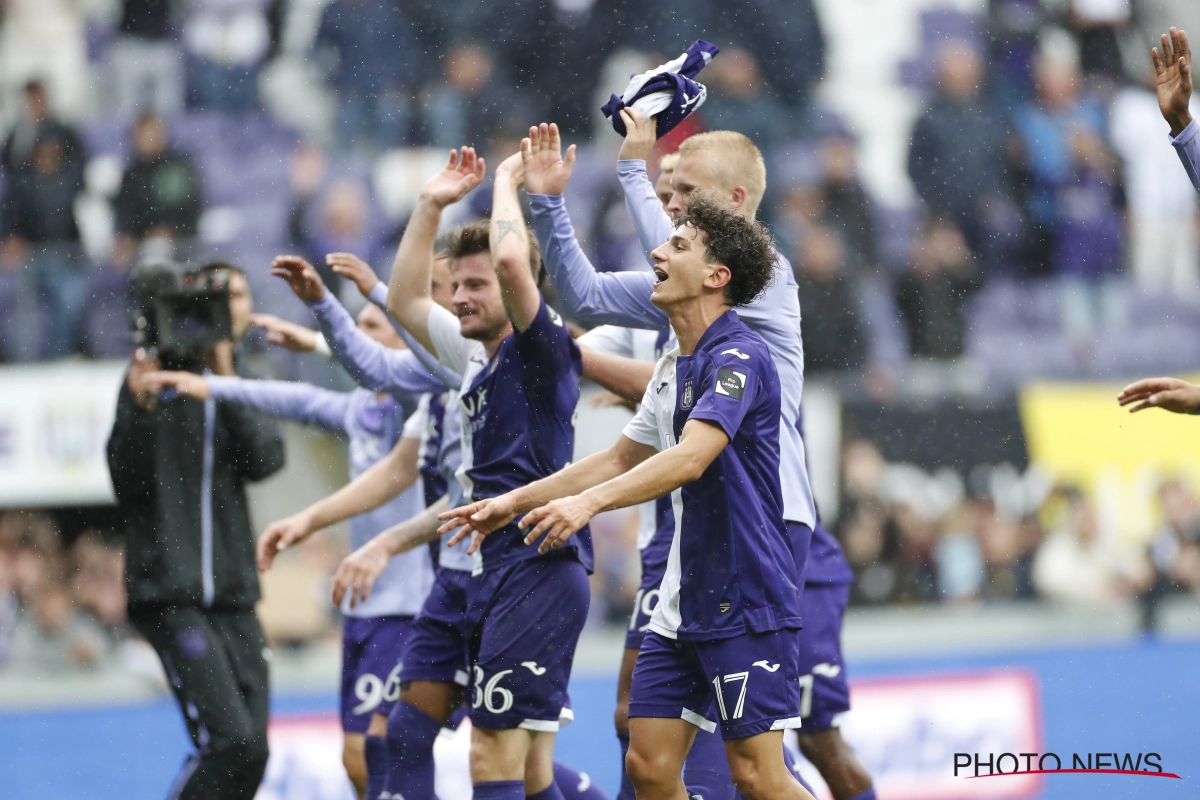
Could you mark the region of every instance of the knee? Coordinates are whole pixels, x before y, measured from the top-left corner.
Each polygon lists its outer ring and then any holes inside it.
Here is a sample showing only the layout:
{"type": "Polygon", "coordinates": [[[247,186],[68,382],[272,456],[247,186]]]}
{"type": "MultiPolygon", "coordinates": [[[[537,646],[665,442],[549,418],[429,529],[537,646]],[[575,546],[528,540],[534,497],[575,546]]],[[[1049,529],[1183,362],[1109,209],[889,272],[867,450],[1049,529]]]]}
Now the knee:
{"type": "Polygon", "coordinates": [[[734,785],[740,793],[750,800],[768,800],[770,794],[767,777],[758,764],[751,760],[743,758],[730,757],[729,762],[732,780],[734,785]]]}
{"type": "Polygon", "coordinates": [[[661,787],[679,781],[679,774],[671,775],[671,766],[668,759],[661,751],[654,749],[640,748],[635,745],[628,750],[625,761],[626,771],[635,786],[642,790],[652,787],[661,787]]]}

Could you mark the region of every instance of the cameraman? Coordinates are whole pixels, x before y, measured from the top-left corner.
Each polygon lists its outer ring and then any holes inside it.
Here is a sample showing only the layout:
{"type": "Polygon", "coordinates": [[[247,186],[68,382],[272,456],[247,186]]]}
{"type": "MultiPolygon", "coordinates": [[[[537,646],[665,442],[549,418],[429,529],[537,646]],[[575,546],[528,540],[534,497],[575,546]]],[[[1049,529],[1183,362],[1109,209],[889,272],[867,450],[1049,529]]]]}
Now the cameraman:
{"type": "MultiPolygon", "coordinates": [[[[184,798],[254,798],[267,763],[268,683],[265,640],[253,607],[260,596],[245,483],[269,477],[284,465],[284,442],[279,428],[265,417],[241,405],[176,397],[169,401],[152,393],[143,376],[164,366],[139,350],[122,387],[108,447],[108,464],[125,526],[129,619],[159,654],[197,751],[185,765],[170,796],[184,798]]],[[[173,355],[167,367],[234,376],[234,345],[246,332],[253,306],[248,282],[241,270],[219,263],[201,267],[200,275],[226,283],[230,303],[232,341],[222,341],[195,355],[173,355]]]]}

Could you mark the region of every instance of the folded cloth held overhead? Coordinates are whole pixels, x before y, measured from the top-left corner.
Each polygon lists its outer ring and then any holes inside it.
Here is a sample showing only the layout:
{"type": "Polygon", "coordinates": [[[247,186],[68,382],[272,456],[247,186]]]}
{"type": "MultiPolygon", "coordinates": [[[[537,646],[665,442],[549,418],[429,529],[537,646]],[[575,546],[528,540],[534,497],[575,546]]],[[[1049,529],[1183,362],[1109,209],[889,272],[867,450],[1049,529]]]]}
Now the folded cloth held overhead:
{"type": "Polygon", "coordinates": [[[626,129],[619,113],[621,109],[631,106],[641,112],[648,119],[657,115],[657,137],[662,137],[703,104],[706,98],[706,87],[693,79],[719,51],[718,47],[698,39],[678,58],[639,75],[632,76],[630,83],[621,96],[614,94],[601,109],[619,135],[626,136],[626,129]]]}

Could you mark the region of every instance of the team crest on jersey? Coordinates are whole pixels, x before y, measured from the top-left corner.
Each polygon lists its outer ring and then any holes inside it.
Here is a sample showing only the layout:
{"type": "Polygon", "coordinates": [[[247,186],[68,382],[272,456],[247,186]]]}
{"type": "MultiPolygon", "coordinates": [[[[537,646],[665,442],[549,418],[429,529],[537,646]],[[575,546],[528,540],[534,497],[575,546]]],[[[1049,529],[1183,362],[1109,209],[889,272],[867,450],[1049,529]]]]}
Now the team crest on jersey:
{"type": "Polygon", "coordinates": [[[719,395],[727,396],[740,401],[742,399],[746,382],[746,374],[729,368],[721,368],[718,373],[714,392],[719,395]]]}
{"type": "Polygon", "coordinates": [[[692,408],[694,401],[693,380],[689,378],[685,380],[681,397],[681,408],[685,410],[692,408]]]}

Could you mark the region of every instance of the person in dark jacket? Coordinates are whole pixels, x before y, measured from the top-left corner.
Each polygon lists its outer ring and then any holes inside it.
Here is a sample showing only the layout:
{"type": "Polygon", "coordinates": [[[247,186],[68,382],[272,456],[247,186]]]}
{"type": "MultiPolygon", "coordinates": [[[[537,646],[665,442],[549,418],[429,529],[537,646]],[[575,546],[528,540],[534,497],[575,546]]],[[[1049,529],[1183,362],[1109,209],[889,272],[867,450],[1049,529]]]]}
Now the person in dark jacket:
{"type": "MultiPolygon", "coordinates": [[[[108,444],[108,463],[126,535],[126,580],[130,621],[158,652],[197,750],[184,767],[176,784],[179,798],[254,798],[267,762],[268,683],[265,640],[254,607],[260,595],[245,485],[276,473],[284,464],[284,443],[278,426],[267,418],[241,405],[177,398],[169,401],[150,392],[142,377],[161,366],[156,359],[138,353],[121,390],[113,429],[108,444]]],[[[211,265],[211,269],[228,269],[234,340],[245,334],[252,306],[246,276],[226,265],[211,265]]],[[[234,375],[234,342],[222,342],[189,366],[197,372],[202,365],[216,374],[234,375]]]]}
{"type": "Polygon", "coordinates": [[[968,297],[979,285],[970,254],[961,231],[951,221],[935,218],[927,223],[925,230],[913,249],[908,271],[897,280],[896,303],[908,335],[910,352],[914,357],[938,360],[953,360],[964,354],[965,334],[964,306],[968,297]]]}
{"type": "Polygon", "coordinates": [[[823,225],[813,225],[801,246],[798,261],[800,266],[796,275],[803,318],[802,337],[804,347],[806,375],[861,369],[866,359],[866,342],[853,284],[845,274],[846,254],[842,239],[837,231],[823,225]]]}
{"type": "Polygon", "coordinates": [[[114,261],[124,264],[132,262],[137,247],[149,239],[165,240],[175,245],[192,240],[196,236],[201,210],[201,187],[197,171],[189,159],[169,148],[167,128],[161,119],[148,113],[140,117],[134,127],[134,159],[125,172],[114,205],[118,238],[114,261]]]}

